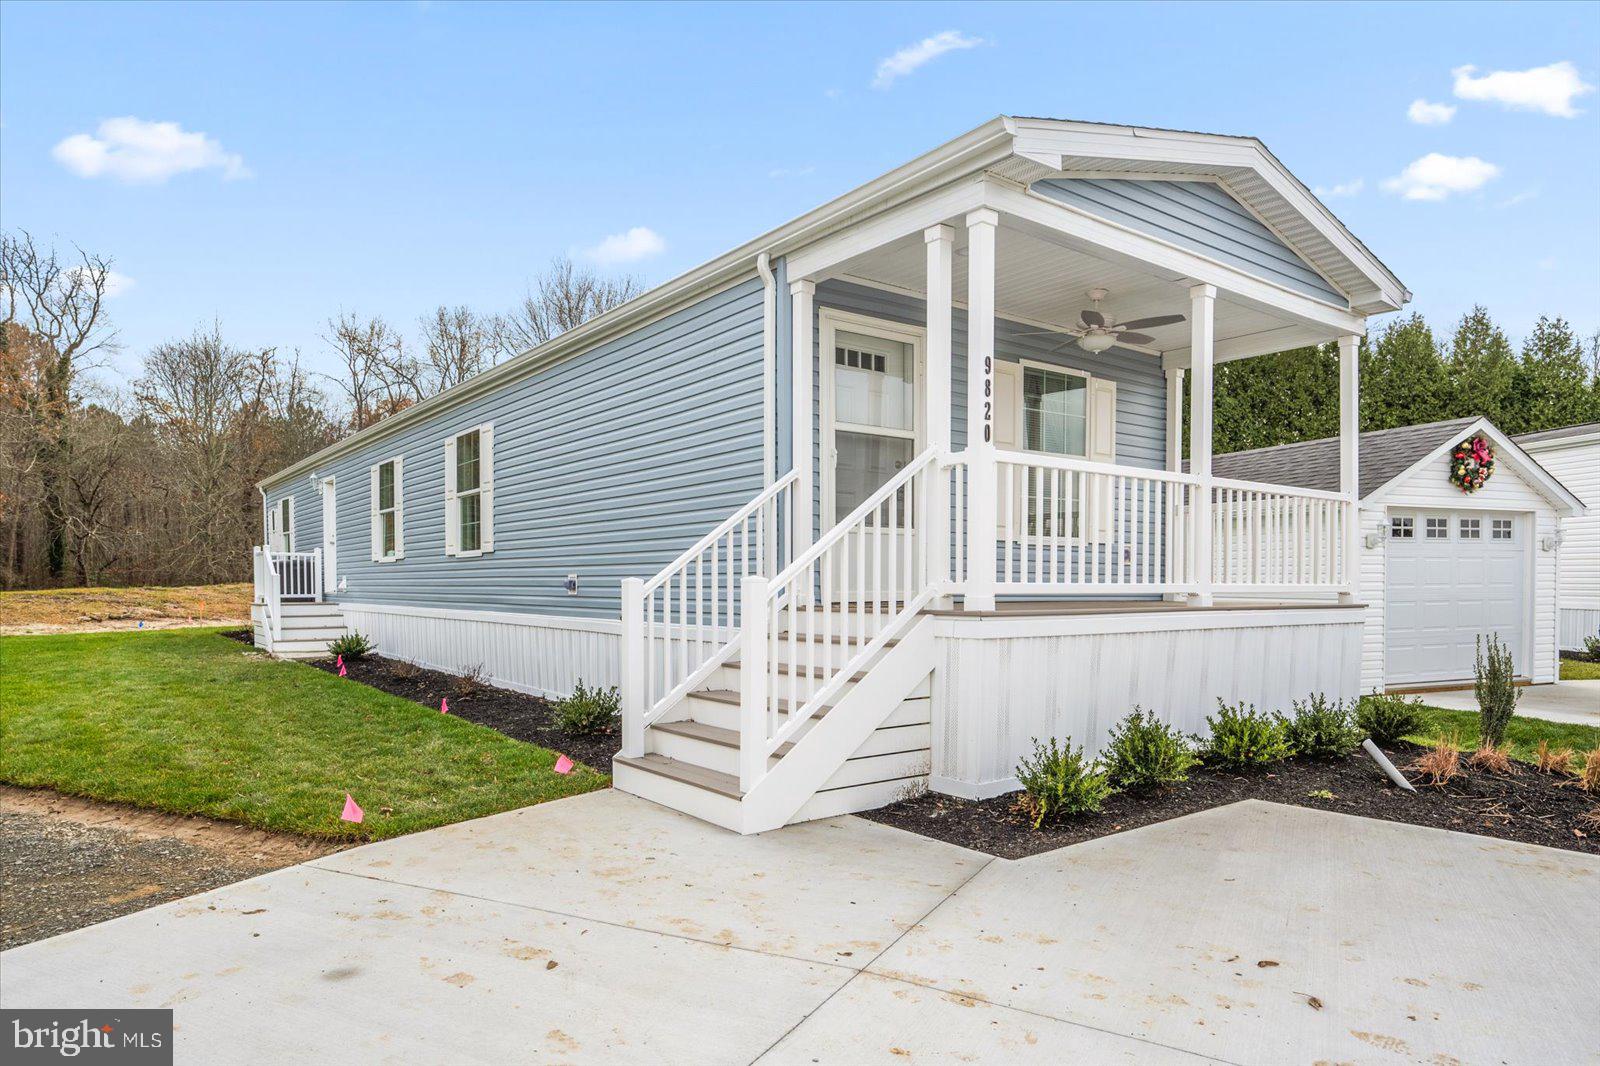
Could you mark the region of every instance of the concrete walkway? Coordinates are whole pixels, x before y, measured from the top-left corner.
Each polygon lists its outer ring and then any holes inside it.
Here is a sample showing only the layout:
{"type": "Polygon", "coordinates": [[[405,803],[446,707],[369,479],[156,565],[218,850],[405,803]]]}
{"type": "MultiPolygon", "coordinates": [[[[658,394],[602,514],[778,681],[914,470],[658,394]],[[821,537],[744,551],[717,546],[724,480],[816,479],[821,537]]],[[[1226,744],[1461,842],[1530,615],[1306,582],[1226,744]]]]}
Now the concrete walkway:
{"type": "MultiPolygon", "coordinates": [[[[1549,684],[1524,686],[1516,708],[1516,714],[1552,721],[1600,726],[1600,680],[1570,680],[1549,684]]],[[[1449,709],[1478,711],[1478,705],[1471,686],[1447,692],[1424,693],[1420,697],[1424,703],[1449,709]]]]}
{"type": "Polygon", "coordinates": [[[0,960],[4,1006],[175,1006],[179,1062],[663,1062],[678,1063],[1173,1062],[1572,1062],[1600,1047],[1600,931],[1592,920],[1600,889],[1600,858],[1251,801],[1012,863],[846,817],[743,839],[612,790],[355,849],[6,953],[0,960]]]}

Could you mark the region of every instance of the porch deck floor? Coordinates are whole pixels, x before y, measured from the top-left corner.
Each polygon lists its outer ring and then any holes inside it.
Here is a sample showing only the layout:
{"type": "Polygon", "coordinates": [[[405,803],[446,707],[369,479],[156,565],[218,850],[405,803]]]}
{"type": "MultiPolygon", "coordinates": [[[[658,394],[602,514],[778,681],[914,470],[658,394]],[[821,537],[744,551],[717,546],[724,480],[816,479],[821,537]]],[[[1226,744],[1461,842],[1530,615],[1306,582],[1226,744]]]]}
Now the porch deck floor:
{"type": "Polygon", "coordinates": [[[1233,601],[1205,606],[1193,606],[1185,602],[1158,600],[1065,599],[1059,600],[999,600],[992,611],[968,611],[957,608],[929,610],[924,612],[935,616],[964,618],[1152,613],[1165,611],[1208,612],[1270,609],[1361,609],[1363,604],[1344,604],[1332,601],[1233,601]]]}

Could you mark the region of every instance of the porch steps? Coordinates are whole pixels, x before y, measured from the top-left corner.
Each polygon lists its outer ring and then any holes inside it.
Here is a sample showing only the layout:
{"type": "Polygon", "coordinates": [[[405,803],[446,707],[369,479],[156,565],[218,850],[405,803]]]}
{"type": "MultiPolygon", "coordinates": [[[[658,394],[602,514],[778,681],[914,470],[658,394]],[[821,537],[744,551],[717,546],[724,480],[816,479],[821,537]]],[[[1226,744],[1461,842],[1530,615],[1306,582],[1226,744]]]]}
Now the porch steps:
{"type": "Polygon", "coordinates": [[[290,659],[310,659],[326,657],[329,653],[329,644],[348,631],[339,605],[331,602],[290,602],[280,604],[281,613],[275,632],[267,632],[264,608],[259,604],[252,605],[253,634],[257,648],[279,658],[290,659]]]}

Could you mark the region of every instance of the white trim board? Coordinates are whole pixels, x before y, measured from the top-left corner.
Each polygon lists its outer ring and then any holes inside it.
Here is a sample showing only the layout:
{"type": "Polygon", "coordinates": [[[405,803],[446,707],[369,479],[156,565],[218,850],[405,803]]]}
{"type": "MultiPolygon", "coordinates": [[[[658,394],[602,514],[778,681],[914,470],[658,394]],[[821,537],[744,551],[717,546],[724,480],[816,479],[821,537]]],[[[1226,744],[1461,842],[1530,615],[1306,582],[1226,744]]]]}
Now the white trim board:
{"type": "Polygon", "coordinates": [[[1259,608],[1140,610],[1126,613],[987,616],[968,618],[945,615],[936,617],[935,636],[968,640],[1011,639],[1037,637],[1123,633],[1180,632],[1253,628],[1342,625],[1360,622],[1365,604],[1342,605],[1319,604],[1304,606],[1279,606],[1259,608]]]}
{"type": "Polygon", "coordinates": [[[465,609],[429,608],[340,600],[339,605],[342,609],[417,617],[489,622],[608,634],[621,636],[622,630],[621,620],[600,619],[515,612],[469,610],[465,609]]]}

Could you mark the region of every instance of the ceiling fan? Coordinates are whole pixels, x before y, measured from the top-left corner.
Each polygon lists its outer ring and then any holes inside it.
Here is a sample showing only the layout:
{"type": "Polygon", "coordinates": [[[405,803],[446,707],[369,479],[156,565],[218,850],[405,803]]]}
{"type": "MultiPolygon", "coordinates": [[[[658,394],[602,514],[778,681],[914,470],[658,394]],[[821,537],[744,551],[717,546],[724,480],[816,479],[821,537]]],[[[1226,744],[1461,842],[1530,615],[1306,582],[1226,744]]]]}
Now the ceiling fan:
{"type": "MultiPolygon", "coordinates": [[[[1109,323],[1098,305],[1109,295],[1107,289],[1095,288],[1085,293],[1095,307],[1080,311],[1080,326],[1065,331],[1075,337],[1079,347],[1091,353],[1102,352],[1117,344],[1149,345],[1155,338],[1137,331],[1141,329],[1152,328],[1184,321],[1185,315],[1175,314],[1149,317],[1118,323],[1109,323]]],[[[1039,331],[1022,335],[1027,336],[1059,333],[1061,331],[1039,331]]]]}

